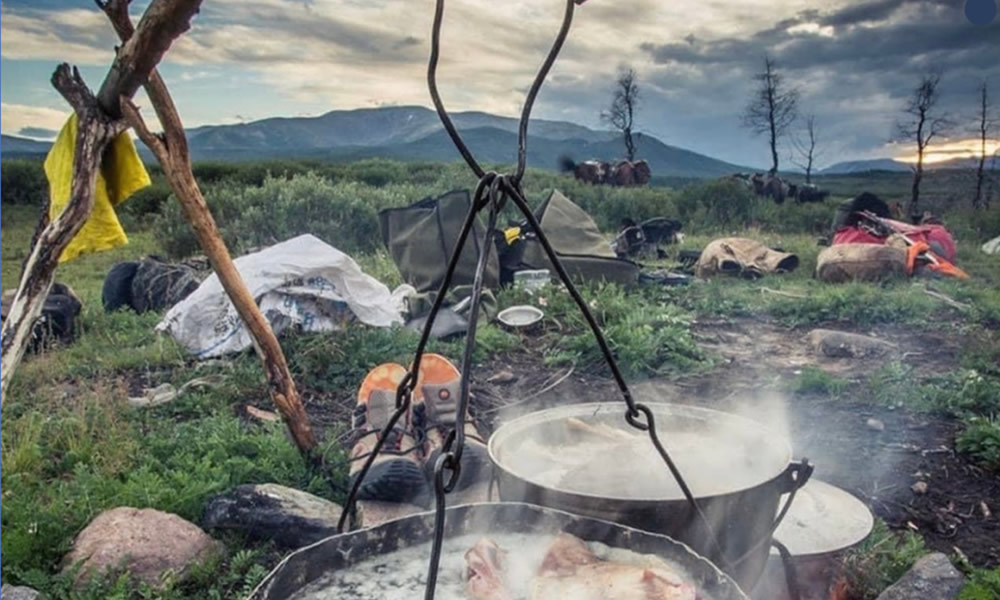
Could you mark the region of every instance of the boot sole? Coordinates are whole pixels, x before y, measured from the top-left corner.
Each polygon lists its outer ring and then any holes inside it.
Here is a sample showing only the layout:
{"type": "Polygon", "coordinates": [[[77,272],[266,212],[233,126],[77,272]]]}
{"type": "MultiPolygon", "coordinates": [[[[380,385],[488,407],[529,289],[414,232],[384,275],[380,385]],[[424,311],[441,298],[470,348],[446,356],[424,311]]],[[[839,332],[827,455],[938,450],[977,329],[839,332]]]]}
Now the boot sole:
{"type": "MultiPolygon", "coordinates": [[[[374,464],[367,474],[358,491],[358,499],[376,501],[413,504],[424,507],[429,504],[429,489],[425,473],[418,464],[412,461],[403,459],[395,459],[374,464]]],[[[350,478],[350,485],[353,486],[359,473],[355,473],[350,478]]]]}

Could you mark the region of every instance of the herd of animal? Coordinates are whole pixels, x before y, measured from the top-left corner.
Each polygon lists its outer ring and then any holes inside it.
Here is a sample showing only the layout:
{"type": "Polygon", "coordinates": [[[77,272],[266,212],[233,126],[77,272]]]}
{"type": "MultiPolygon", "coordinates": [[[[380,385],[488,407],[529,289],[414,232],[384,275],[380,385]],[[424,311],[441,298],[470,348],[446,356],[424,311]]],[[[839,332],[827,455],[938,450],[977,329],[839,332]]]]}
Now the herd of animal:
{"type": "Polygon", "coordinates": [[[822,202],[829,195],[829,191],[822,191],[814,184],[793,184],[771,173],[764,174],[760,173],[749,174],[745,173],[737,173],[727,177],[744,185],[758,196],[769,197],[778,204],[782,204],[787,198],[799,203],[822,202]]]}
{"type": "MultiPolygon", "coordinates": [[[[573,173],[576,179],[594,185],[606,185],[622,187],[649,185],[651,178],[651,169],[647,161],[643,160],[632,161],[628,160],[607,161],[591,160],[576,162],[567,157],[561,157],[560,164],[562,172],[573,173]]],[[[736,173],[725,178],[741,183],[758,196],[772,198],[776,204],[782,204],[787,200],[792,200],[798,203],[823,202],[830,192],[821,190],[814,184],[793,184],[772,173],[736,173]]]]}
{"type": "Polygon", "coordinates": [[[651,168],[646,160],[630,161],[624,159],[612,162],[593,160],[589,160],[577,163],[565,156],[560,161],[563,172],[572,172],[577,180],[596,185],[627,186],[636,186],[649,185],[651,178],[651,168]]]}

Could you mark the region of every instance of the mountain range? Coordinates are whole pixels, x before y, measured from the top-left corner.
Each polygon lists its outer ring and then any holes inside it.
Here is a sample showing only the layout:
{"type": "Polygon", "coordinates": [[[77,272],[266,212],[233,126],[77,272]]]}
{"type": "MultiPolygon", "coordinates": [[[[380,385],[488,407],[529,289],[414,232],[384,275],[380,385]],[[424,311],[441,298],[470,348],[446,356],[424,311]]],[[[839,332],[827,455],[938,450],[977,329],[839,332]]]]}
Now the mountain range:
{"type": "MultiPolygon", "coordinates": [[[[460,157],[434,111],[420,105],[332,111],[317,117],[278,117],[238,124],[201,126],[186,130],[193,160],[241,161],[277,158],[343,161],[380,157],[406,161],[457,161],[460,157]]],[[[528,165],[539,168],[558,169],[561,157],[565,156],[577,161],[591,159],[612,160],[622,157],[623,145],[617,133],[591,129],[571,122],[536,119],[529,124],[528,165]]],[[[516,162],[518,119],[478,112],[452,113],[452,120],[476,158],[485,163],[511,164],[516,162]]],[[[664,143],[652,136],[637,134],[637,157],[649,161],[654,176],[712,178],[739,172],[762,170],[733,164],[664,143]]],[[[852,174],[874,171],[907,172],[910,165],[888,158],[841,162],[818,171],[822,175],[852,174]]],[[[33,139],[4,135],[0,141],[0,153],[5,158],[36,156],[46,153],[51,144],[33,139]]],[[[928,169],[973,167],[970,158],[927,165],[928,169]]],[[[151,153],[140,143],[140,152],[148,162],[153,160],[151,153]]]]}
{"type": "MultiPolygon", "coordinates": [[[[379,157],[408,161],[460,161],[460,156],[441,124],[436,112],[424,107],[405,106],[333,111],[317,117],[270,118],[241,124],[201,126],[187,130],[192,159],[231,161],[277,158],[299,158],[340,161],[379,157]]],[[[570,122],[533,119],[528,128],[528,166],[556,170],[563,155],[578,161],[590,159],[614,160],[623,156],[623,144],[614,132],[595,130],[570,122]]],[[[452,113],[453,121],[471,151],[481,163],[516,163],[518,120],[479,112],[452,113]]],[[[655,176],[711,178],[749,169],[664,143],[652,136],[637,135],[637,157],[648,160],[655,176]]],[[[0,150],[5,158],[46,153],[50,143],[4,135],[0,141],[0,150]]],[[[152,158],[147,149],[139,143],[141,152],[148,161],[152,158]]]]}

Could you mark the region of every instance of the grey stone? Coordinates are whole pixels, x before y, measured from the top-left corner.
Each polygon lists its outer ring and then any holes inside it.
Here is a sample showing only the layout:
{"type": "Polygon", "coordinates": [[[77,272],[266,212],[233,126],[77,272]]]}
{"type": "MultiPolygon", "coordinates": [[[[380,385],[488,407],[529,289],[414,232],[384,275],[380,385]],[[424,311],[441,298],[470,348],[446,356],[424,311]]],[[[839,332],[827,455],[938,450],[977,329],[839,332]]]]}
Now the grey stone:
{"type": "Polygon", "coordinates": [[[0,589],[0,597],[3,600],[35,600],[41,596],[39,592],[31,588],[22,586],[13,586],[4,584],[0,589]]]}
{"type": "Polygon", "coordinates": [[[100,514],[78,535],[69,554],[63,559],[64,570],[68,570],[78,563],[82,563],[77,582],[92,574],[101,575],[121,569],[127,569],[131,575],[155,587],[163,585],[169,579],[182,580],[193,565],[213,560],[224,552],[224,547],[196,526],[176,515],[152,509],[139,509],[128,507],[119,507],[100,514]]]}
{"type": "Polygon", "coordinates": [[[898,347],[895,344],[869,336],[845,332],[822,329],[814,329],[807,334],[805,339],[814,353],[833,358],[859,358],[887,355],[898,347]]]}
{"type": "Polygon", "coordinates": [[[905,574],[900,580],[888,588],[876,600],[911,600],[919,598],[921,600],[954,600],[959,594],[965,582],[961,573],[955,568],[943,553],[933,553],[920,558],[910,571],[905,574]]]}
{"type": "Polygon", "coordinates": [[[335,534],[342,509],[337,504],[302,491],[274,484],[242,485],[230,492],[214,498],[207,504],[201,524],[207,529],[226,529],[243,531],[253,538],[273,541],[281,546],[294,549],[310,544],[335,534]]]}

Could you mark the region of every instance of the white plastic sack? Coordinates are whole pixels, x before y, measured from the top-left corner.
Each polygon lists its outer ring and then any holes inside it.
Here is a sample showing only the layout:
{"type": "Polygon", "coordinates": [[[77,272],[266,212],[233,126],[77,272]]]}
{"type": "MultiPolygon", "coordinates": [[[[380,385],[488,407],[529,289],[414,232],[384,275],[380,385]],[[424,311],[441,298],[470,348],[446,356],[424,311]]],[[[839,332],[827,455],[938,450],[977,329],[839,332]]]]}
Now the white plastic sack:
{"type": "MultiPolygon", "coordinates": [[[[352,258],[312,235],[306,234],[234,260],[234,264],[276,335],[293,325],[310,332],[337,330],[355,319],[370,326],[385,327],[403,323],[404,298],[415,291],[411,286],[402,286],[392,293],[384,284],[364,273],[352,258]]],[[[170,309],[155,330],[167,332],[191,354],[199,358],[208,358],[245,350],[252,346],[252,339],[214,272],[190,295],[170,309]]]]}
{"type": "Polygon", "coordinates": [[[984,253],[992,255],[1000,255],[1000,237],[997,237],[983,244],[981,248],[984,253]]]}

